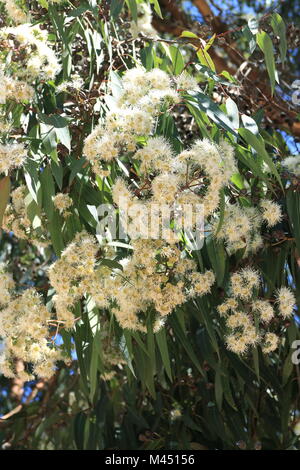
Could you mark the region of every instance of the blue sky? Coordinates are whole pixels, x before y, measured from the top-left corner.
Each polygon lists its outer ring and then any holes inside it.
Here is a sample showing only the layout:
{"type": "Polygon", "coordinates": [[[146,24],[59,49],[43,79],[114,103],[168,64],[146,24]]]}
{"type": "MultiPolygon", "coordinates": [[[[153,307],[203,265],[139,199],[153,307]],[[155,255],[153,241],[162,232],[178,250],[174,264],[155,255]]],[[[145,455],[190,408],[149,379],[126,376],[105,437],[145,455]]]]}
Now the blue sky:
{"type": "MultiPolygon", "coordinates": [[[[226,8],[226,6],[222,0],[214,0],[214,4],[220,7],[225,13],[229,14],[233,11],[241,11],[245,14],[249,14],[253,13],[253,9],[249,7],[243,2],[242,4],[236,0],[231,0],[230,4],[231,4],[230,8],[226,8]]],[[[184,1],[183,4],[185,9],[194,16],[194,18],[200,21],[202,20],[202,16],[197,8],[193,5],[191,1],[184,1]]],[[[267,8],[274,2],[262,1],[257,1],[257,5],[261,4],[267,8]]],[[[210,3],[210,7],[214,14],[218,15],[219,13],[218,9],[216,8],[210,3]]]]}

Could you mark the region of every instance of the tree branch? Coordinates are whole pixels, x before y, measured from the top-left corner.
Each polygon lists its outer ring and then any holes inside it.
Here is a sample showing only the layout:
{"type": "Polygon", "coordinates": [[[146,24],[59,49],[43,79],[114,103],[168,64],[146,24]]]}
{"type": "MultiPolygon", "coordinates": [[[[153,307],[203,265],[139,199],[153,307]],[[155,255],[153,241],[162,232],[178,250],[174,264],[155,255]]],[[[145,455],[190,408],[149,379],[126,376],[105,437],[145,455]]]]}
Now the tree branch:
{"type": "Polygon", "coordinates": [[[225,32],[226,30],[226,25],[221,21],[219,17],[214,15],[209,5],[206,0],[192,0],[192,2],[197,8],[200,13],[203,17],[204,20],[212,26],[214,32],[219,33],[225,32]]]}

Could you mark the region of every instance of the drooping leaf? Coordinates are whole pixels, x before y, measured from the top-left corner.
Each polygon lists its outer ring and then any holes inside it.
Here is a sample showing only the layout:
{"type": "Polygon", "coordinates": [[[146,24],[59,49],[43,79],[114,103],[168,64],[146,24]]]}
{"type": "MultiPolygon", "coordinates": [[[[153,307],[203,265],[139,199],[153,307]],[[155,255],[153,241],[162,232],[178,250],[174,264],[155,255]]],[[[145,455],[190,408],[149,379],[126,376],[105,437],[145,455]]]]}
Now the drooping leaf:
{"type": "Polygon", "coordinates": [[[281,62],[284,63],[286,58],[287,50],[287,49],[286,26],[284,21],[281,16],[277,13],[273,13],[271,19],[271,25],[273,29],[275,35],[279,37],[280,41],[279,48],[280,52],[281,62]]]}
{"type": "Polygon", "coordinates": [[[271,88],[271,92],[273,95],[275,87],[275,83],[278,79],[275,64],[273,45],[272,41],[269,35],[265,31],[257,32],[257,43],[264,54],[266,66],[270,80],[271,88]]]}

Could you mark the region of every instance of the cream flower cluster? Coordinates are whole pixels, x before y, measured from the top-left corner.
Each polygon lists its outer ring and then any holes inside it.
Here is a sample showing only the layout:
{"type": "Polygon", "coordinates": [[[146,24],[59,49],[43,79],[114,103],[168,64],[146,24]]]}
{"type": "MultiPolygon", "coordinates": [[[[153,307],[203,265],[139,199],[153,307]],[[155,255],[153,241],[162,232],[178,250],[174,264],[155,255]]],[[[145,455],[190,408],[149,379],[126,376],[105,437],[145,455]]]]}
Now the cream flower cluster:
{"type": "MultiPolygon", "coordinates": [[[[188,259],[183,259],[180,251],[177,247],[168,245],[160,240],[137,240],[133,242],[134,253],[132,257],[121,261],[123,269],[115,269],[112,273],[109,268],[96,262],[96,255],[99,249],[95,239],[83,232],[77,235],[73,242],[64,251],[61,258],[52,265],[49,270],[49,277],[51,285],[55,288],[56,294],[53,299],[58,320],[62,321],[67,328],[72,328],[74,321],[72,309],[77,301],[85,295],[90,295],[98,307],[105,308],[110,306],[122,328],[128,328],[133,330],[146,331],[146,314],[150,311],[156,312],[156,318],[153,328],[156,332],[163,326],[166,316],[192,296],[201,296],[209,292],[215,279],[214,275],[211,270],[204,273],[197,273],[195,261],[188,259]]],[[[104,248],[105,257],[114,255],[110,246],[104,248]]]]}
{"type": "Polygon", "coordinates": [[[5,4],[5,8],[8,15],[13,21],[14,23],[19,24],[25,23],[28,21],[29,17],[28,13],[26,13],[23,7],[24,1],[12,0],[6,0],[0,2],[5,4]]]}
{"type": "Polygon", "coordinates": [[[237,204],[227,204],[221,226],[219,229],[219,218],[212,224],[212,230],[217,239],[224,240],[230,255],[240,249],[244,249],[244,256],[255,252],[263,246],[263,239],[261,235],[261,230],[264,223],[270,228],[282,220],[282,214],[280,206],[276,203],[266,199],[262,199],[259,207],[241,207],[237,204]]]}
{"type": "Polygon", "coordinates": [[[0,29],[1,58],[2,62],[5,66],[4,70],[7,76],[13,75],[13,79],[23,80],[29,84],[33,83],[37,78],[46,80],[53,79],[60,68],[56,55],[47,42],[47,31],[42,30],[36,25],[26,23],[13,27],[5,27],[0,29]]]}
{"type": "Polygon", "coordinates": [[[26,102],[32,100],[34,94],[34,90],[32,86],[28,85],[25,81],[20,80],[16,80],[12,77],[5,75],[3,69],[2,71],[0,67],[0,80],[1,84],[0,91],[0,104],[5,104],[7,100],[13,100],[19,102],[26,102]]]}
{"type": "Polygon", "coordinates": [[[0,307],[6,306],[9,302],[11,297],[11,292],[13,288],[14,290],[15,284],[11,274],[7,272],[6,273],[6,268],[4,264],[0,264],[0,307]]]}
{"type": "Polygon", "coordinates": [[[101,162],[109,162],[127,152],[134,152],[136,149],[136,139],[140,136],[148,136],[153,129],[154,119],[158,114],[162,103],[173,103],[179,101],[179,96],[171,86],[171,79],[165,72],[158,69],[154,69],[148,72],[141,68],[134,68],[126,72],[122,79],[122,92],[114,108],[107,114],[104,124],[100,123],[86,139],[83,151],[86,156],[93,166],[95,173],[101,173],[101,162]]]}
{"type": "Polygon", "coordinates": [[[11,193],[11,203],[7,205],[7,206],[4,214],[2,228],[7,231],[12,231],[17,238],[23,239],[37,244],[41,246],[47,246],[49,243],[48,233],[42,225],[34,229],[30,220],[28,217],[26,208],[25,199],[28,193],[28,189],[25,185],[21,185],[11,193]]]}
{"type": "Polygon", "coordinates": [[[289,288],[285,287],[282,287],[278,290],[277,295],[277,299],[278,309],[280,314],[284,319],[288,318],[292,315],[294,306],[296,302],[294,294],[293,294],[289,288]]]}
{"type": "Polygon", "coordinates": [[[99,249],[95,237],[88,235],[85,231],[77,234],[73,241],[63,252],[60,259],[50,266],[49,271],[49,276],[50,284],[55,288],[56,294],[53,299],[53,301],[56,311],[57,319],[64,324],[65,328],[71,328],[74,323],[74,317],[72,310],[78,300],[82,298],[86,293],[92,290],[95,295],[95,300],[99,303],[105,299],[102,290],[101,279],[104,279],[107,269],[103,268],[96,269],[96,256],[99,249]]]}
{"type": "MultiPolygon", "coordinates": [[[[266,331],[271,321],[275,316],[275,311],[271,303],[267,300],[258,298],[258,294],[260,287],[260,278],[258,272],[248,267],[235,273],[231,276],[230,287],[230,296],[217,308],[220,315],[226,318],[226,325],[229,331],[226,340],[228,349],[237,354],[243,354],[247,352],[249,348],[260,344],[264,353],[269,353],[275,350],[279,343],[279,338],[274,332],[266,331]]],[[[285,319],[291,317],[296,299],[290,289],[286,287],[281,287],[276,294],[278,314],[285,319]]]]}
{"type": "Polygon", "coordinates": [[[262,217],[264,221],[267,225],[270,228],[274,226],[281,221],[282,217],[282,214],[280,206],[276,203],[272,201],[268,200],[263,200],[260,202],[260,206],[262,210],[262,217]]]}
{"type": "Polygon", "coordinates": [[[67,194],[62,193],[58,193],[53,197],[53,201],[54,205],[65,218],[72,214],[71,213],[71,212],[67,210],[73,205],[73,201],[71,197],[67,194]]]}
{"type": "Polygon", "coordinates": [[[11,193],[12,202],[7,205],[4,215],[3,222],[3,230],[10,231],[14,232],[15,236],[22,239],[28,239],[28,234],[31,228],[31,223],[27,215],[26,210],[24,198],[25,198],[27,191],[26,185],[21,185],[11,193]]]}
{"type": "Polygon", "coordinates": [[[296,156],[291,156],[287,158],[282,161],[282,165],[288,169],[289,171],[297,176],[300,176],[300,155],[294,155],[296,156]]]}
{"type": "MultiPolygon", "coordinates": [[[[194,227],[200,216],[199,211],[199,205],[203,206],[203,215],[206,220],[218,208],[220,200],[220,191],[229,180],[232,174],[236,171],[233,148],[224,141],[218,145],[206,139],[196,141],[190,149],[175,155],[168,141],[162,137],[150,137],[146,145],[135,153],[133,158],[140,163],[140,176],[138,188],[135,183],[127,186],[124,180],[119,179],[112,188],[114,202],[121,208],[126,205],[128,218],[128,235],[132,236],[139,225],[142,239],[144,233],[149,233],[149,227],[143,225],[144,214],[155,211],[155,207],[159,213],[162,206],[166,205],[173,209],[177,215],[184,212],[184,208],[188,206],[191,211],[189,216],[184,218],[184,228],[189,229],[194,227]]],[[[161,216],[159,224],[164,225],[165,221],[161,216]]],[[[168,241],[173,238],[170,233],[168,241]]],[[[176,236],[172,240],[176,242],[176,236]]]]}
{"type": "Polygon", "coordinates": [[[153,327],[154,332],[159,331],[166,321],[166,317],[177,307],[184,303],[189,298],[196,296],[202,296],[209,293],[216,278],[211,270],[201,273],[196,272],[197,267],[195,262],[190,259],[184,259],[179,249],[174,246],[166,245],[162,240],[137,240],[132,243],[134,250],[132,258],[123,261],[123,270],[115,278],[114,288],[111,294],[117,305],[111,309],[122,327],[146,332],[146,312],[157,312],[153,327]]]}
{"type": "Polygon", "coordinates": [[[82,89],[84,85],[84,81],[82,77],[81,78],[78,74],[74,74],[71,78],[73,78],[69,81],[65,81],[60,84],[56,87],[56,93],[66,92],[70,92],[70,93],[74,90],[78,92],[82,89]]]}
{"type": "Polygon", "coordinates": [[[10,122],[6,119],[5,115],[4,115],[0,113],[0,134],[3,134],[5,137],[10,131],[12,126],[10,122]]]}
{"type": "MultiPolygon", "coordinates": [[[[151,137],[154,120],[160,110],[163,103],[180,101],[176,89],[196,89],[197,83],[184,72],[174,81],[168,74],[156,68],[149,72],[137,67],[126,72],[121,80],[122,90],[115,106],[106,116],[104,123],[99,124],[85,140],[84,153],[93,166],[93,170],[99,175],[103,176],[103,164],[130,152],[132,161],[139,162],[138,181],[132,181],[130,188],[119,179],[113,189],[114,202],[119,205],[122,197],[122,203],[130,206],[134,212],[132,219],[135,223],[135,232],[137,224],[143,225],[142,220],[145,210],[156,204],[174,206],[178,212],[182,206],[187,204],[193,207],[193,213],[190,219],[190,228],[194,226],[199,213],[197,205],[203,204],[205,218],[215,211],[219,204],[221,188],[228,183],[229,179],[236,170],[234,151],[231,145],[222,140],[218,145],[206,139],[196,141],[190,148],[176,155],[167,139],[163,137],[151,137]],[[142,148],[137,149],[137,140],[140,136],[146,140],[142,148]],[[135,213],[140,206],[140,217],[135,213]]],[[[129,236],[131,231],[129,226],[129,236]]]]}
{"type": "Polygon", "coordinates": [[[0,355],[0,371],[9,378],[17,377],[25,381],[34,379],[34,374],[43,378],[48,378],[53,375],[55,368],[55,363],[61,359],[61,353],[48,338],[50,334],[48,325],[51,319],[50,314],[42,302],[40,297],[34,289],[29,289],[17,296],[12,296],[12,291],[14,288],[14,282],[11,276],[5,271],[2,265],[0,271],[1,312],[0,313],[0,335],[4,342],[4,350],[0,355]],[[16,370],[16,362],[19,358],[26,363],[25,370],[16,370]]]}
{"type": "MultiPolygon", "coordinates": [[[[50,240],[46,222],[47,218],[43,211],[40,215],[41,219],[39,225],[36,220],[34,225],[29,218],[27,212],[26,197],[30,194],[26,185],[22,185],[11,192],[11,203],[7,205],[4,215],[3,222],[3,229],[7,231],[12,231],[17,238],[23,239],[41,246],[49,246],[50,240]]],[[[68,209],[72,208],[73,201],[69,195],[62,193],[57,193],[53,198],[53,203],[55,207],[65,219],[71,215],[71,213],[68,209]]],[[[11,154],[11,165],[14,161],[14,154],[11,154]]],[[[1,167],[1,146],[0,144],[0,169],[1,167]]]]}
{"type": "Polygon", "coordinates": [[[157,36],[157,32],[152,25],[152,11],[150,6],[145,3],[138,4],[138,18],[136,22],[132,20],[130,30],[132,37],[137,38],[140,33],[148,37],[153,37],[157,36]]]}
{"type": "Polygon", "coordinates": [[[19,143],[13,143],[1,144],[0,142],[0,173],[8,173],[11,169],[16,168],[22,166],[26,158],[27,152],[23,144],[19,143]]]}
{"type": "MultiPolygon", "coordinates": [[[[107,114],[103,122],[98,125],[86,139],[83,151],[86,156],[93,166],[94,171],[101,174],[101,163],[108,162],[125,154],[135,152],[138,138],[150,136],[153,129],[154,122],[163,104],[177,104],[181,100],[178,91],[191,90],[198,90],[197,80],[192,77],[184,71],[177,78],[172,78],[165,72],[159,69],[154,69],[148,72],[141,67],[137,67],[127,71],[122,77],[120,95],[113,107],[107,114]]],[[[156,149],[159,154],[153,161],[168,159],[170,151],[168,143],[163,142],[163,147],[159,148],[160,141],[156,140],[156,149]]],[[[223,143],[223,153],[230,153],[229,144],[223,143]]],[[[133,158],[139,157],[136,154],[133,158]]],[[[156,153],[154,148],[152,153],[156,153]]]]}
{"type": "Polygon", "coordinates": [[[199,90],[198,82],[196,78],[185,71],[184,71],[175,79],[177,86],[178,90],[184,90],[184,91],[188,90],[195,91],[199,90]]]}

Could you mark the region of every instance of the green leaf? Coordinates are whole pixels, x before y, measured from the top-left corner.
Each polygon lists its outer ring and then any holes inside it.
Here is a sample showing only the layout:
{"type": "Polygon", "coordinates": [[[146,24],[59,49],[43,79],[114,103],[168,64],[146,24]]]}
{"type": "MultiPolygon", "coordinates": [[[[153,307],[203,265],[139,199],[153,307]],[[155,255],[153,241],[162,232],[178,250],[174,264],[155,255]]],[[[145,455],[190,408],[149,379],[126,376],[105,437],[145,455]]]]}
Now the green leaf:
{"type": "MultiPolygon", "coordinates": [[[[70,120],[66,118],[59,115],[46,115],[40,112],[38,115],[40,121],[48,126],[53,126],[54,130],[57,137],[64,146],[70,151],[71,149],[71,139],[69,130],[68,125],[70,120]]],[[[48,132],[51,136],[51,127],[48,132]]],[[[51,144],[52,148],[54,146],[51,144]]]]}
{"type": "Polygon", "coordinates": [[[199,39],[199,37],[194,33],[190,31],[185,31],[187,30],[183,31],[179,37],[188,38],[192,38],[199,39]]]}
{"type": "Polygon", "coordinates": [[[213,102],[209,97],[204,94],[200,92],[192,92],[184,96],[185,101],[192,107],[205,112],[209,118],[215,122],[218,126],[228,131],[235,136],[238,135],[235,130],[230,120],[227,115],[223,113],[223,112],[216,103],[213,102]]]}
{"type": "Polygon", "coordinates": [[[104,259],[101,261],[101,265],[107,266],[112,269],[118,269],[123,270],[123,266],[115,260],[108,259],[104,259]]]}
{"type": "Polygon", "coordinates": [[[51,223],[48,224],[48,228],[50,233],[51,241],[55,252],[57,256],[61,256],[60,255],[64,248],[64,244],[63,237],[62,233],[63,221],[62,217],[59,215],[57,211],[55,211],[52,218],[51,223]]]}
{"type": "Polygon", "coordinates": [[[232,183],[238,188],[240,189],[244,189],[244,181],[243,176],[239,173],[235,173],[231,178],[232,183]]]}
{"type": "MultiPolygon", "coordinates": [[[[223,70],[220,75],[225,77],[228,81],[227,82],[222,80],[223,79],[218,80],[222,83],[232,86],[238,86],[237,79],[228,72],[229,71],[223,70]]],[[[219,76],[218,78],[220,78],[219,76]]]]}
{"type": "Polygon", "coordinates": [[[63,179],[63,168],[61,164],[59,162],[57,163],[54,161],[51,162],[51,167],[52,173],[59,188],[62,189],[63,179]]]}
{"type": "Polygon", "coordinates": [[[143,386],[147,388],[153,398],[155,398],[156,394],[154,380],[153,371],[151,367],[151,361],[149,364],[149,356],[145,355],[145,354],[141,348],[135,346],[134,351],[134,356],[136,367],[136,371],[139,376],[143,386]]]}
{"type": "MultiPolygon", "coordinates": [[[[214,325],[212,322],[212,316],[211,307],[208,303],[204,296],[203,298],[198,298],[193,302],[197,307],[197,311],[201,313],[202,319],[202,323],[204,323],[205,327],[210,339],[209,347],[219,354],[219,349],[217,340],[215,332],[214,325]]],[[[214,358],[212,356],[211,360],[207,359],[214,368],[216,367],[214,358]],[[213,364],[212,359],[214,362],[213,364]]]]}
{"type": "Polygon", "coordinates": [[[220,411],[222,410],[223,394],[223,387],[222,385],[221,372],[219,367],[216,372],[215,379],[215,395],[217,406],[220,411]]]}
{"type": "Polygon", "coordinates": [[[264,54],[265,61],[271,85],[271,91],[273,96],[275,86],[275,82],[278,81],[275,65],[275,61],[272,41],[269,35],[266,32],[262,31],[257,34],[257,43],[264,54]]]}
{"type": "Polygon", "coordinates": [[[285,62],[287,51],[286,27],[285,23],[281,16],[277,13],[273,13],[271,19],[271,25],[276,36],[278,36],[280,40],[279,46],[281,61],[283,63],[285,62]]]}
{"type": "Polygon", "coordinates": [[[76,446],[78,450],[83,450],[84,448],[84,431],[86,419],[87,419],[85,414],[83,412],[79,412],[76,416],[74,422],[74,437],[76,446]]]}
{"type": "Polygon", "coordinates": [[[216,72],[215,66],[213,61],[209,54],[205,48],[201,49],[199,49],[197,53],[197,56],[201,64],[208,67],[214,72],[216,72]]]}
{"type": "Polygon", "coordinates": [[[207,51],[213,44],[216,38],[216,33],[214,33],[206,43],[204,47],[205,50],[207,51]]]}
{"type": "Polygon", "coordinates": [[[236,151],[239,160],[246,166],[250,169],[255,176],[263,181],[267,181],[266,175],[263,172],[259,163],[248,150],[241,146],[237,146],[237,153],[236,151]]]}
{"type": "Polygon", "coordinates": [[[251,19],[250,18],[251,23],[250,28],[248,25],[244,27],[241,31],[244,39],[249,49],[250,54],[252,54],[256,48],[257,47],[256,38],[255,34],[257,33],[256,26],[256,22],[251,19]],[[250,30],[253,29],[253,32],[250,30]]]}
{"type": "Polygon", "coordinates": [[[292,359],[293,350],[292,349],[286,358],[283,366],[282,375],[282,383],[284,387],[287,383],[292,373],[294,366],[292,359]]]}
{"type": "Polygon", "coordinates": [[[120,350],[124,356],[128,368],[131,372],[134,378],[135,377],[136,379],[136,375],[133,368],[132,361],[133,352],[132,354],[132,339],[130,331],[128,331],[124,330],[122,338],[121,338],[119,346],[120,346],[120,350]]]}
{"type": "Polygon", "coordinates": [[[90,399],[92,403],[94,402],[97,386],[99,386],[98,379],[97,381],[98,375],[99,355],[100,345],[101,347],[100,331],[98,330],[95,335],[93,339],[90,366],[89,372],[90,386],[90,399]]]}
{"type": "MultiPolygon", "coordinates": [[[[206,322],[204,327],[197,330],[196,335],[196,339],[198,348],[197,348],[201,363],[205,362],[209,364],[209,366],[216,370],[218,366],[215,356],[210,336],[206,328],[206,322]]],[[[195,316],[199,322],[199,316],[198,314],[200,309],[197,304],[197,316],[195,316]]],[[[200,323],[202,323],[202,319],[200,319],[200,323]]]]}
{"type": "Polygon", "coordinates": [[[73,181],[77,174],[81,173],[83,169],[83,166],[86,161],[85,157],[81,157],[79,160],[75,159],[73,160],[69,159],[70,163],[70,170],[71,170],[69,178],[69,185],[71,185],[73,181]]]}
{"type": "Polygon", "coordinates": [[[25,169],[24,175],[28,189],[33,199],[38,206],[41,207],[42,199],[41,183],[40,178],[38,165],[36,161],[29,159],[28,158],[24,167],[25,169]]]}
{"type": "Polygon", "coordinates": [[[239,111],[237,106],[235,102],[230,98],[229,97],[226,101],[226,108],[228,116],[231,122],[234,129],[238,131],[240,119],[239,118],[239,111]]]}
{"type": "Polygon", "coordinates": [[[162,13],[160,8],[159,1],[157,0],[150,0],[150,3],[154,5],[154,9],[158,16],[162,19],[163,19],[162,13]]]}
{"type": "Polygon", "coordinates": [[[148,45],[150,46],[144,47],[141,51],[141,60],[143,65],[147,71],[150,71],[153,67],[154,60],[153,55],[153,44],[148,45]]]}
{"type": "Polygon", "coordinates": [[[183,71],[184,67],[185,66],[183,57],[179,48],[172,45],[171,45],[169,49],[171,55],[173,68],[173,73],[174,75],[178,75],[183,71]]]}
{"type": "Polygon", "coordinates": [[[68,127],[63,127],[65,128],[56,128],[56,130],[55,131],[57,136],[61,143],[62,144],[70,151],[71,151],[71,139],[70,132],[68,127]]]}
{"type": "Polygon", "coordinates": [[[253,133],[253,134],[258,135],[259,133],[258,125],[257,124],[255,120],[245,114],[242,114],[241,119],[244,127],[253,133]]]}
{"type": "Polygon", "coordinates": [[[38,0],[38,3],[44,8],[48,9],[48,1],[46,0],[38,0]]]}
{"type": "Polygon", "coordinates": [[[126,0],[126,2],[128,6],[131,13],[132,17],[135,22],[137,22],[138,16],[137,5],[136,0],[126,0]]]}
{"type": "Polygon", "coordinates": [[[215,82],[223,84],[229,86],[237,86],[237,83],[235,78],[231,76],[228,72],[224,71],[219,75],[212,71],[211,68],[201,64],[195,64],[194,68],[202,74],[205,78],[213,80],[215,82]],[[221,75],[225,77],[228,80],[222,80],[221,75]]]}
{"type": "Polygon", "coordinates": [[[155,337],[165,369],[168,376],[171,381],[173,380],[172,377],[171,365],[169,355],[168,347],[165,328],[162,328],[159,332],[155,334],[155,337]]]}
{"type": "Polygon", "coordinates": [[[215,273],[218,286],[222,285],[225,273],[225,265],[226,255],[225,250],[223,244],[216,240],[212,237],[207,237],[205,243],[210,261],[213,269],[215,273]]]}
{"type": "Polygon", "coordinates": [[[267,152],[265,146],[264,140],[260,135],[256,136],[250,131],[248,129],[240,128],[239,133],[244,139],[257,153],[261,157],[262,157],[265,162],[269,168],[271,172],[277,179],[282,189],[282,184],[280,176],[272,159],[267,152]]]}
{"type": "Polygon", "coordinates": [[[286,194],[286,198],[288,214],[293,234],[295,238],[295,241],[298,253],[300,254],[300,194],[296,191],[289,189],[286,194]]]}
{"type": "Polygon", "coordinates": [[[120,13],[122,9],[124,4],[124,0],[111,0],[110,11],[110,13],[113,19],[116,19],[120,13]]]}
{"type": "Polygon", "coordinates": [[[92,8],[91,5],[87,4],[88,3],[84,3],[79,6],[79,7],[72,10],[71,10],[67,16],[67,17],[71,17],[75,18],[80,16],[87,11],[91,11],[92,8]]]}
{"type": "Polygon", "coordinates": [[[145,377],[146,379],[146,384],[154,399],[156,395],[155,391],[155,387],[153,378],[156,373],[156,354],[155,341],[154,337],[152,319],[150,314],[147,320],[147,333],[146,340],[147,346],[148,360],[147,358],[148,366],[145,377]]]}
{"type": "Polygon", "coordinates": [[[233,397],[230,385],[230,381],[229,372],[228,370],[225,370],[223,374],[221,376],[223,388],[224,397],[228,404],[236,411],[238,411],[233,397]]]}
{"type": "Polygon", "coordinates": [[[258,350],[255,346],[255,348],[253,348],[253,358],[254,368],[258,382],[260,383],[260,375],[259,358],[258,350]]]}
{"type": "Polygon", "coordinates": [[[50,115],[47,115],[43,113],[38,113],[38,117],[39,121],[50,126],[52,126],[55,128],[62,128],[67,127],[69,123],[69,119],[59,115],[54,114],[50,115]]]}
{"type": "Polygon", "coordinates": [[[42,188],[42,204],[46,214],[48,217],[49,221],[51,221],[54,211],[53,197],[55,194],[55,186],[51,170],[49,166],[45,167],[40,175],[40,179],[42,188]]]}
{"type": "Polygon", "coordinates": [[[216,236],[219,232],[223,224],[225,212],[225,198],[224,191],[223,188],[220,192],[220,196],[219,213],[220,211],[219,217],[219,221],[217,229],[215,235],[216,236]]]}
{"type": "Polygon", "coordinates": [[[194,352],[190,342],[187,337],[186,333],[182,327],[178,319],[177,317],[176,319],[176,314],[173,314],[170,318],[170,323],[174,331],[175,335],[179,340],[182,344],[192,362],[201,374],[202,375],[204,376],[204,373],[201,367],[198,359],[194,352]]]}
{"type": "Polygon", "coordinates": [[[42,122],[40,126],[41,131],[42,145],[42,150],[44,154],[49,155],[55,161],[57,161],[57,150],[56,152],[57,146],[57,138],[55,130],[56,129],[52,126],[44,125],[42,122]]]}

